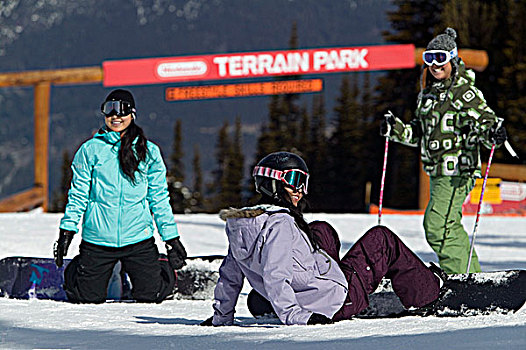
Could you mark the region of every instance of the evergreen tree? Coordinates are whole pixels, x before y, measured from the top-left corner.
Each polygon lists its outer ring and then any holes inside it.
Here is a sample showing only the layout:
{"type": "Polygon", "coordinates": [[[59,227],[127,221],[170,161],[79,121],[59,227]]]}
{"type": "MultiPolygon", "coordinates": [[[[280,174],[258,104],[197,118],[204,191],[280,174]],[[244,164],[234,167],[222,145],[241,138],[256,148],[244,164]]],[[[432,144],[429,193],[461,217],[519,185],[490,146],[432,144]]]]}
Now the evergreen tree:
{"type": "Polygon", "coordinates": [[[199,212],[203,210],[203,198],[202,194],[203,188],[203,177],[200,158],[200,152],[199,145],[195,143],[194,148],[193,166],[194,176],[194,180],[192,196],[191,207],[191,212],[199,212]]]}
{"type": "MultiPolygon", "coordinates": [[[[281,115],[281,126],[280,130],[282,141],[279,148],[286,150],[293,151],[298,148],[300,133],[299,126],[302,109],[298,106],[299,94],[287,94],[280,96],[280,107],[279,111],[281,115]]],[[[297,24],[295,21],[292,26],[290,39],[289,40],[289,48],[292,50],[298,49],[299,43],[297,32],[297,24]]],[[[289,80],[300,79],[301,75],[292,75],[280,78],[280,79],[289,80]]]]}
{"type": "MultiPolygon", "coordinates": [[[[457,41],[460,48],[468,48],[485,50],[489,57],[488,67],[484,71],[476,73],[476,86],[482,91],[489,106],[494,109],[497,115],[505,119],[505,125],[517,151],[524,156],[524,148],[519,140],[526,136],[521,110],[525,107],[524,97],[524,57],[523,59],[525,37],[524,10],[524,2],[511,0],[483,1],[474,1],[458,0],[445,2],[442,22],[457,29],[458,36],[457,41]]],[[[508,162],[513,161],[507,152],[495,152],[495,162],[508,162]]],[[[490,152],[483,147],[482,152],[482,158],[486,160],[490,152]]]]}
{"type": "MultiPolygon", "coordinates": [[[[418,47],[426,47],[428,42],[436,35],[445,30],[440,23],[440,15],[443,9],[443,2],[397,0],[393,2],[397,7],[396,11],[388,12],[388,16],[392,30],[383,33],[384,39],[389,42],[400,43],[410,43],[418,47]]],[[[414,208],[418,206],[419,171],[420,167],[420,149],[392,143],[389,146],[389,154],[387,170],[388,181],[386,181],[384,193],[384,206],[389,206],[397,208],[414,208]]],[[[384,76],[379,78],[375,98],[376,130],[379,130],[379,123],[385,112],[390,109],[396,116],[407,122],[413,118],[419,86],[420,67],[414,69],[394,70],[387,72],[384,76]]],[[[372,180],[372,199],[379,198],[379,188],[382,169],[379,165],[372,180]]],[[[383,147],[378,149],[375,159],[375,164],[383,164],[383,147]]],[[[384,140],[377,132],[376,141],[379,145],[383,145],[384,140]]]]}
{"type": "Polygon", "coordinates": [[[305,155],[307,154],[310,147],[310,135],[311,131],[310,118],[305,105],[301,110],[301,118],[299,130],[298,147],[299,152],[305,155]]]}
{"type": "MultiPolygon", "coordinates": [[[[361,103],[362,125],[363,134],[362,137],[362,162],[365,173],[364,177],[366,186],[368,182],[371,188],[375,178],[369,174],[375,174],[378,169],[378,165],[375,161],[376,155],[380,153],[383,146],[382,142],[378,142],[378,128],[375,122],[375,115],[372,89],[370,79],[370,75],[367,71],[363,76],[364,77],[362,86],[361,103]]],[[[368,197],[363,199],[368,203],[372,202],[371,193],[367,193],[368,197]]],[[[364,211],[368,212],[369,208],[367,206],[364,211]]]]}
{"type": "Polygon", "coordinates": [[[242,153],[242,138],[241,121],[238,116],[236,120],[233,140],[229,142],[229,146],[226,161],[226,166],[223,174],[221,199],[222,207],[238,207],[243,205],[242,197],[242,186],[244,174],[244,157],[242,153]]]}
{"type": "Polygon", "coordinates": [[[224,200],[226,196],[225,193],[226,179],[225,174],[228,164],[229,153],[231,148],[231,142],[228,136],[228,129],[229,125],[226,120],[219,131],[216,149],[216,168],[212,172],[213,182],[208,185],[208,195],[209,199],[208,206],[208,211],[215,212],[228,206],[229,204],[224,200]]]}
{"type": "Polygon", "coordinates": [[[328,190],[326,194],[331,211],[346,212],[355,212],[364,210],[363,203],[363,186],[362,182],[360,156],[361,147],[360,142],[360,128],[361,124],[360,119],[360,112],[357,100],[357,84],[355,80],[351,85],[349,76],[344,76],[340,89],[340,95],[337,100],[337,104],[334,109],[336,115],[335,126],[335,130],[331,138],[331,158],[330,171],[328,175],[330,182],[327,186],[328,190]]]}
{"type": "Polygon", "coordinates": [[[64,212],[68,201],[68,193],[70,188],[72,177],[72,173],[71,166],[72,160],[67,150],[63,150],[61,172],[62,173],[61,180],[58,192],[54,192],[53,198],[51,202],[50,208],[49,212],[64,212]]]}
{"type": "Polygon", "coordinates": [[[189,189],[184,186],[184,170],[182,140],[182,124],[180,120],[177,120],[174,129],[174,136],[173,151],[170,158],[171,160],[171,166],[167,172],[167,176],[168,190],[170,199],[170,203],[173,213],[185,213],[190,206],[189,202],[191,197],[191,193],[189,189]]]}
{"type": "Polygon", "coordinates": [[[311,125],[310,129],[309,144],[306,150],[306,161],[308,165],[310,173],[308,198],[312,206],[312,211],[325,211],[329,209],[326,203],[327,187],[327,183],[328,179],[327,174],[329,166],[328,161],[328,142],[326,134],[326,115],[325,104],[323,94],[313,95],[311,125]]]}
{"type": "Polygon", "coordinates": [[[446,27],[453,27],[457,32],[458,36],[456,40],[457,44],[460,49],[465,48],[485,50],[488,54],[490,63],[485,70],[476,74],[476,85],[483,93],[485,98],[490,106],[497,106],[497,92],[495,88],[495,80],[502,75],[502,68],[505,61],[503,50],[507,36],[506,25],[508,14],[506,3],[507,1],[484,1],[476,0],[472,1],[460,0],[450,1],[444,1],[444,8],[441,14],[441,23],[439,32],[443,31],[446,27]]]}
{"type": "Polygon", "coordinates": [[[270,98],[269,107],[269,119],[268,124],[263,122],[260,134],[257,141],[256,150],[256,159],[253,165],[260,159],[261,159],[266,155],[270,153],[275,152],[281,149],[281,145],[283,142],[281,138],[280,127],[281,122],[278,110],[279,96],[275,95],[270,98]]]}
{"type": "MultiPolygon", "coordinates": [[[[504,41],[505,47],[502,51],[506,59],[503,69],[502,77],[498,81],[499,85],[498,94],[499,108],[505,119],[504,124],[508,132],[510,142],[523,162],[526,157],[526,120],[523,113],[526,109],[526,26],[525,20],[526,16],[526,3],[523,1],[516,1],[508,0],[508,14],[507,33],[510,35],[504,41]]],[[[509,160],[509,156],[505,155],[505,159],[509,160]]],[[[498,152],[502,156],[504,152],[498,152]]]]}
{"type": "Polygon", "coordinates": [[[245,157],[243,153],[242,126],[241,119],[239,116],[236,119],[232,149],[231,158],[232,156],[232,180],[234,183],[234,191],[238,193],[236,200],[238,201],[233,204],[240,206],[244,204],[242,191],[243,189],[243,181],[245,178],[245,157]]]}
{"type": "Polygon", "coordinates": [[[182,144],[182,123],[179,118],[176,122],[174,129],[174,140],[172,153],[171,158],[171,166],[169,170],[170,177],[173,177],[173,181],[184,182],[184,167],[183,156],[184,156],[182,144]]]}
{"type": "MultiPolygon", "coordinates": [[[[301,108],[296,104],[299,98],[299,94],[287,94],[285,95],[277,95],[271,96],[269,106],[268,123],[263,124],[261,132],[258,138],[255,164],[260,159],[270,153],[280,151],[290,151],[297,150],[299,134],[298,125],[301,115],[301,108]]],[[[293,22],[289,45],[290,49],[298,49],[297,25],[293,22]]],[[[276,80],[298,79],[301,76],[285,76],[283,77],[277,77],[276,80]]]]}

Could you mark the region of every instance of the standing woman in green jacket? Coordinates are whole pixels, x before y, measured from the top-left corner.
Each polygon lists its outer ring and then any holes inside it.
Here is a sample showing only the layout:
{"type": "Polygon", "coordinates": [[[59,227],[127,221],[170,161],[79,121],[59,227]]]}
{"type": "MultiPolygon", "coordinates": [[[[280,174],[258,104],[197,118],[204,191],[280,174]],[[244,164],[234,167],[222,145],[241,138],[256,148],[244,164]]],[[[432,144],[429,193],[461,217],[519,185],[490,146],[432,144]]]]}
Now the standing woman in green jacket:
{"type": "Polygon", "coordinates": [[[141,128],[135,124],[136,113],[133,95],[127,90],[118,89],[111,92],[100,107],[106,123],[91,139],[82,144],[76,153],[71,166],[73,175],[64,216],[60,223],[60,233],[54,249],[55,262],[58,267],[63,266],[63,259],[82,218],[82,240],[80,246],[80,254],[71,261],[64,273],[65,278],[64,289],[69,300],[73,302],[100,303],[106,300],[108,284],[115,264],[120,261],[124,270],[130,276],[132,287],[132,298],[142,302],[160,302],[173,291],[175,280],[174,269],[179,269],[185,264],[186,252],[181,242],[169,201],[166,178],[166,168],[158,146],[147,140],[141,128]],[[154,238],[154,219],[158,231],[166,245],[171,268],[165,269],[159,260],[159,253],[154,238]]]}
{"type": "MultiPolygon", "coordinates": [[[[498,119],[492,109],[487,105],[482,93],[474,85],[475,76],[473,71],[466,69],[457,52],[456,31],[449,27],[444,32],[430,41],[423,55],[424,65],[421,78],[421,90],[418,97],[415,118],[406,124],[390,113],[386,114],[381,126],[381,134],[394,141],[421,149],[421,158],[424,169],[430,177],[430,200],[426,209],[424,219],[424,228],[428,242],[437,255],[442,269],[447,273],[466,273],[469,258],[470,246],[469,238],[461,223],[462,215],[462,204],[474,186],[476,176],[481,178],[480,144],[491,149],[493,142],[498,146],[505,142],[507,137],[505,128],[498,123],[498,119]]],[[[474,251],[469,272],[480,272],[481,268],[476,254],[474,251]]]]}

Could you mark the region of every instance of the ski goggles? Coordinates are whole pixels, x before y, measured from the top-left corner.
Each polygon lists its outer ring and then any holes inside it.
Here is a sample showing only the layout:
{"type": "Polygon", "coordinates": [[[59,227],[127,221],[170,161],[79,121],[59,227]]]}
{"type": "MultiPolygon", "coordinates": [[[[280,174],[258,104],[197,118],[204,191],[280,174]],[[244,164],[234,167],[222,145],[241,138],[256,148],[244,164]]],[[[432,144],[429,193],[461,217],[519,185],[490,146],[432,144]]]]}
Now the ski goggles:
{"type": "Polygon", "coordinates": [[[458,53],[457,52],[457,48],[450,51],[442,50],[428,50],[423,52],[423,59],[424,63],[430,66],[434,64],[437,66],[442,66],[448,63],[452,58],[457,57],[458,53]]]}
{"type": "Polygon", "coordinates": [[[285,170],[281,171],[266,167],[256,166],[253,171],[253,176],[260,176],[272,178],[283,182],[297,191],[303,191],[303,193],[307,194],[308,182],[309,178],[309,174],[299,169],[293,169],[285,170]]]}
{"type": "Polygon", "coordinates": [[[114,115],[119,116],[126,116],[136,111],[135,110],[128,102],[124,101],[105,101],[101,106],[101,111],[106,117],[114,115]]]}

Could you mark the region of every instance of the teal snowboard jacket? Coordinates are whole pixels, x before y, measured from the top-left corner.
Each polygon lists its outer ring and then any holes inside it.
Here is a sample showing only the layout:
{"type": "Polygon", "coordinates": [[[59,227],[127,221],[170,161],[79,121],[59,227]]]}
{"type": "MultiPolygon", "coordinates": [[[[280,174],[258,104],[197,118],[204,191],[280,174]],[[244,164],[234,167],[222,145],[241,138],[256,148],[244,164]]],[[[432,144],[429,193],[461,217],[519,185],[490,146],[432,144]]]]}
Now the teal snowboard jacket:
{"type": "Polygon", "coordinates": [[[166,178],[166,169],[158,146],[148,140],[147,145],[148,150],[145,162],[141,162],[135,176],[135,183],[125,176],[120,167],[118,153],[120,146],[120,133],[102,128],[94,137],[83,144],[76,153],[71,166],[73,175],[64,217],[59,224],[61,229],[77,232],[79,222],[83,216],[82,239],[93,244],[111,247],[121,247],[143,241],[153,236],[154,229],[153,217],[161,238],[165,241],[179,236],[174,217],[169,202],[166,178]]]}

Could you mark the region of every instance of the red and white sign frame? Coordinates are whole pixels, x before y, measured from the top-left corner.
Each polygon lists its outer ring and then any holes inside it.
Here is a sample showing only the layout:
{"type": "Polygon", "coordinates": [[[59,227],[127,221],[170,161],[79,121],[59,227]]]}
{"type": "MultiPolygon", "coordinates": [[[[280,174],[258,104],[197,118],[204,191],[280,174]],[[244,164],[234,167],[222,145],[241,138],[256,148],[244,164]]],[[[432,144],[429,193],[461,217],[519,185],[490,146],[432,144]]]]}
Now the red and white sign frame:
{"type": "Polygon", "coordinates": [[[252,52],[189,56],[119,60],[103,61],[104,86],[118,86],[159,84],[207,80],[224,80],[289,75],[338,73],[352,71],[361,71],[384,70],[411,68],[415,67],[415,47],[411,44],[307,49],[252,52]]]}

